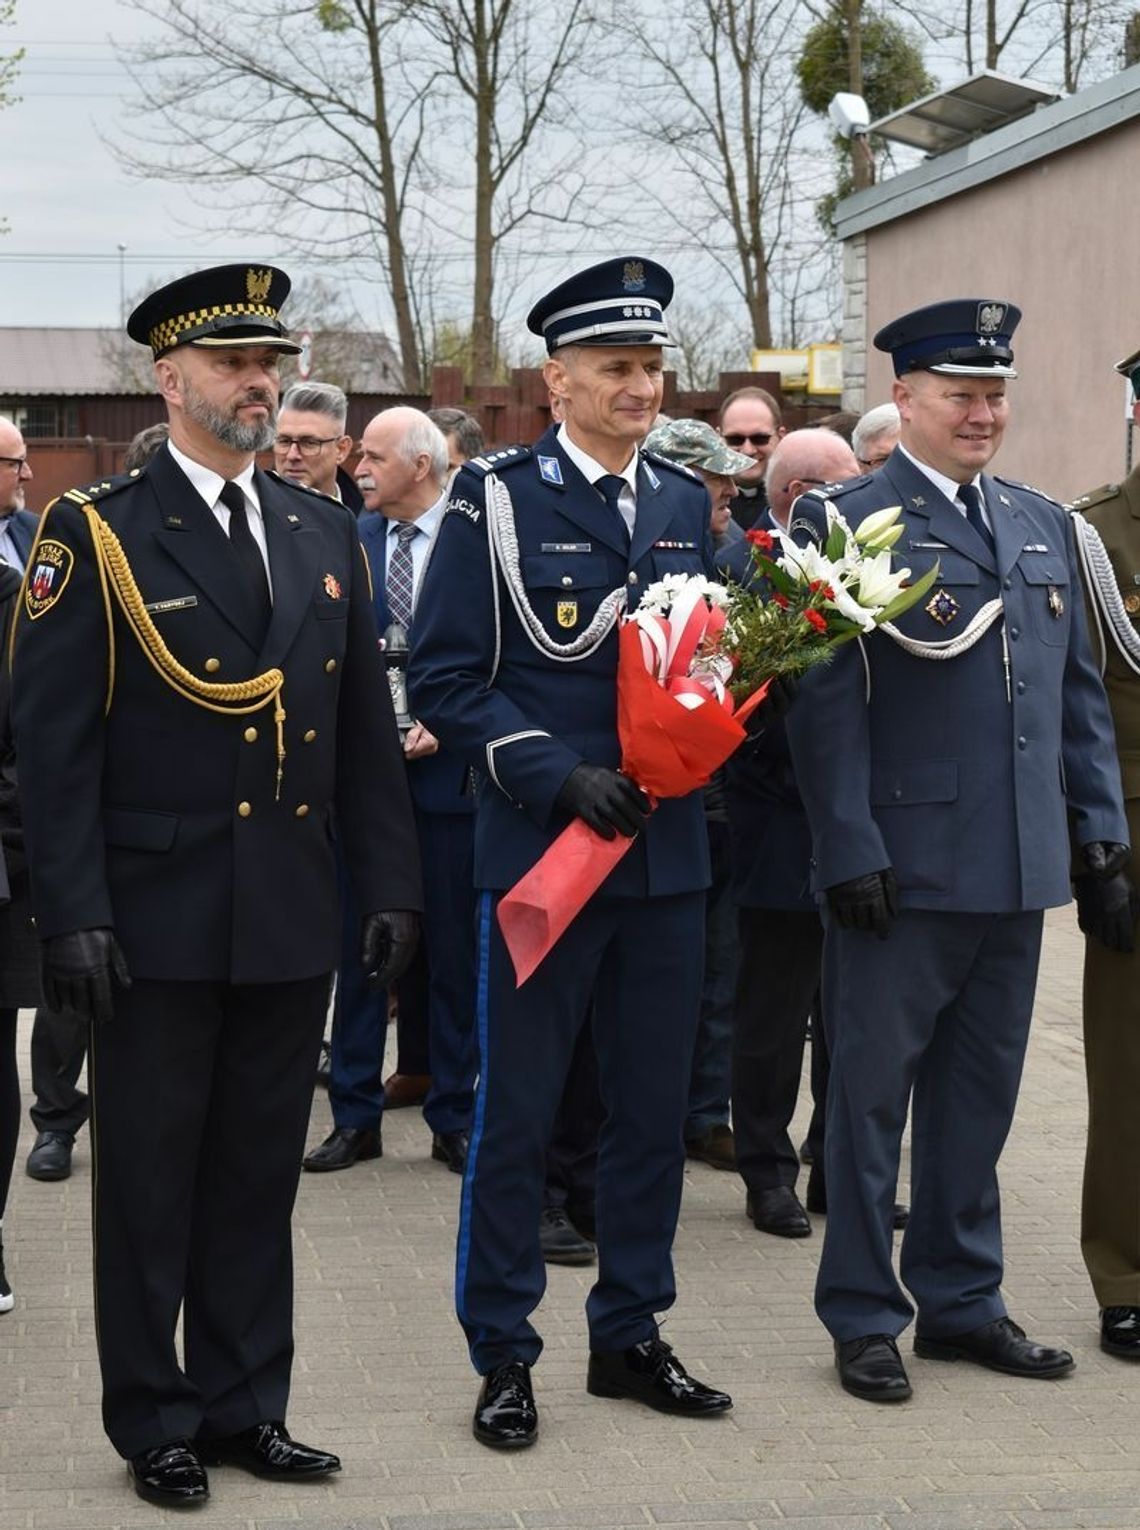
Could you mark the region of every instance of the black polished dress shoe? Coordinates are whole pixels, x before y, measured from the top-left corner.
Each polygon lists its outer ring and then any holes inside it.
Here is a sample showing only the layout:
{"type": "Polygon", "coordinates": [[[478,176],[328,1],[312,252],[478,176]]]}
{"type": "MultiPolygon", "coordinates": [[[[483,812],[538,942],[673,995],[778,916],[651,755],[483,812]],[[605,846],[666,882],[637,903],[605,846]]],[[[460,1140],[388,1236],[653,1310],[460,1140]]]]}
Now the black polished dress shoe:
{"type": "Polygon", "coordinates": [[[40,1181],[52,1182],[64,1180],[70,1176],[74,1138],[71,1133],[55,1130],[46,1130],[39,1132],[26,1160],[25,1170],[28,1176],[40,1181]]]}
{"type": "MultiPolygon", "coordinates": [[[[823,1171],[818,1165],[814,1165],[809,1175],[805,1197],[806,1210],[817,1215],[827,1215],[827,1197],[823,1171]]],[[[892,1227],[897,1230],[905,1228],[909,1219],[909,1206],[903,1203],[895,1202],[892,1214],[892,1227]]]]}
{"type": "Polygon", "coordinates": [[[431,1155],[433,1160],[444,1162],[452,1172],[463,1174],[465,1170],[469,1144],[469,1135],[467,1131],[460,1130],[451,1132],[433,1133],[431,1155]]]}
{"type": "Polygon", "coordinates": [[[1118,1305],[1104,1308],[1101,1314],[1101,1331],[1100,1346],[1105,1352],[1124,1359],[1140,1360],[1140,1306],[1128,1306],[1118,1305]]]}
{"type": "Polygon", "coordinates": [[[860,1399],[877,1402],[901,1402],[911,1397],[912,1390],[894,1337],[886,1334],[873,1334],[846,1341],[835,1340],[835,1361],[842,1387],[860,1399]]]}
{"type": "Polygon", "coordinates": [[[757,1230],[785,1238],[800,1238],[809,1236],[812,1230],[810,1221],[793,1188],[785,1185],[749,1192],[746,1201],[746,1211],[757,1230]]]}
{"type": "Polygon", "coordinates": [[[341,1470],[341,1460],[334,1454],[292,1440],[281,1420],[264,1421],[234,1435],[216,1438],[200,1438],[195,1442],[203,1460],[212,1465],[234,1465],[261,1477],[302,1481],[321,1478],[341,1470]]]}
{"type": "Polygon", "coordinates": [[[915,1333],[914,1350],[919,1357],[948,1361],[966,1359],[987,1368],[1010,1375],[1046,1379],[1065,1375],[1075,1367],[1072,1355],[1066,1350],[1046,1347],[1029,1340],[1022,1329],[1008,1317],[1002,1317],[977,1329],[947,1338],[936,1338],[915,1333]]]}
{"type": "Polygon", "coordinates": [[[565,1209],[560,1206],[543,1207],[539,1226],[540,1244],[544,1262],[548,1263],[575,1266],[591,1265],[596,1261],[596,1249],[595,1244],[582,1236],[572,1223],[565,1209]]]}
{"type": "Polygon", "coordinates": [[[622,1351],[590,1352],[586,1390],[592,1395],[610,1398],[631,1398],[659,1411],[694,1416],[719,1414],[733,1407],[731,1397],[690,1377],[667,1343],[656,1336],[622,1351]]]}
{"type": "Polygon", "coordinates": [[[473,1434],[480,1442],[493,1448],[506,1449],[525,1447],[534,1444],[538,1433],[538,1417],[532,1389],[529,1364],[521,1360],[511,1360],[492,1369],[484,1378],[473,1419],[473,1434]]]}
{"type": "Polygon", "coordinates": [[[132,1457],[127,1464],[127,1473],[139,1497],[163,1507],[190,1507],[205,1502],[209,1496],[208,1478],[198,1454],[187,1439],[179,1439],[146,1450],[132,1457]]]}
{"type": "Polygon", "coordinates": [[[381,1131],[379,1127],[369,1130],[338,1127],[315,1149],[303,1159],[303,1168],[310,1172],[326,1172],[344,1169],[357,1162],[382,1157],[381,1131]]]}

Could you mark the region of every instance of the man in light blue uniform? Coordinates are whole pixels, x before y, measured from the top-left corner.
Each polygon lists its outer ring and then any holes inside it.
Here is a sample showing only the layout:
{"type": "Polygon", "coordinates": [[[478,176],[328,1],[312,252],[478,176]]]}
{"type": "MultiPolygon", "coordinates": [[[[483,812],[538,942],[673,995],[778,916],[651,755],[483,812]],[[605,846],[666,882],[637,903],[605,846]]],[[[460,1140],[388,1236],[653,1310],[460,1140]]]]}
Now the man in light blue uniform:
{"type": "Polygon", "coordinates": [[[891,1221],[903,1128],[913,1090],[911,1218],[901,1248],[901,1277],[917,1307],[916,1354],[937,1360],[965,1359],[1016,1376],[1053,1377],[1072,1369],[1070,1354],[1033,1343],[1005,1313],[997,1164],[1014,1111],[1033,1003],[1044,909],[1069,901],[1069,816],[1090,867],[1110,876],[1124,859],[1127,836],[1108,705],[1089,652],[1071,533],[1062,508],[1035,490],[983,473],[1003,439],[1018,309],[1005,301],[967,299],[937,304],[902,317],[874,338],[894,359],[901,442],[878,473],[800,498],[790,528],[799,541],[824,539],[829,501],[853,527],[871,511],[901,504],[903,529],[895,560],[919,575],[937,559],[940,574],[929,596],[887,630],[850,644],[806,679],[786,725],[813,836],[814,886],[825,902],[824,1009],[832,1062],[825,1133],[829,1217],[816,1294],[817,1310],[834,1338],[840,1381],[854,1395],[876,1401],[901,1401],[911,1390],[895,1341],[915,1313],[891,1265],[891,1221]]]}
{"type": "Polygon", "coordinates": [[[457,1308],[483,1385],[473,1424],[477,1439],[498,1447],[530,1445],[538,1432],[529,1372],[542,1346],[529,1318],[546,1284],[538,1233],[548,1140],[575,1042],[594,998],[593,1032],[606,1117],[599,1139],[596,1203],[599,1274],[587,1304],[591,1348],[587,1386],[594,1395],[634,1398],[663,1411],[712,1414],[730,1407],[730,1398],[691,1378],[658,1336],[656,1316],[675,1300],[671,1254],[683,1176],[682,1128],[700,993],[708,848],[700,793],[662,803],[655,809],[621,772],[616,722],[617,613],[667,573],[712,574],[708,495],[692,474],[638,451],[660,406],[670,276],[648,259],[609,260],[566,281],[537,304],[527,322],[548,344],[545,378],[565,422],[535,444],[478,457],[459,471],[426,575],[409,674],[412,709],[441,741],[480,771],[475,824],[481,1070],[463,1192],[457,1264],[457,1308]],[[609,839],[623,833],[635,842],[557,945],[520,989],[498,927],[497,902],[576,816],[609,839]]]}

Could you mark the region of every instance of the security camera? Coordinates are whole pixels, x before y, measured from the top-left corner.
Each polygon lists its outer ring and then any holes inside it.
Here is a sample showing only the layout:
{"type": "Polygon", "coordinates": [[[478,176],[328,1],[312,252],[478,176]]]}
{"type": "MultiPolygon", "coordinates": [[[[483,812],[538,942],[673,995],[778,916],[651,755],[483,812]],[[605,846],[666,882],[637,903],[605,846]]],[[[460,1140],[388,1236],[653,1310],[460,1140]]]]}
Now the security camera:
{"type": "Polygon", "coordinates": [[[865,135],[870,122],[870,114],[865,100],[859,95],[841,92],[832,97],[828,107],[828,116],[839,135],[846,140],[865,135]]]}

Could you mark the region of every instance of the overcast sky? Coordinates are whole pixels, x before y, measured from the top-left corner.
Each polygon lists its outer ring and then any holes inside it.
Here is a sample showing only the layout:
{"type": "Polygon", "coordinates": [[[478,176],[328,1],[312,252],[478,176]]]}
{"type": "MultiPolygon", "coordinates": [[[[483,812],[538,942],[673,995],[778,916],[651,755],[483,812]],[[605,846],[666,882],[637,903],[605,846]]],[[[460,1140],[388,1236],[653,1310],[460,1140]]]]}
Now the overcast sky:
{"type": "Polygon", "coordinates": [[[172,277],[193,264],[272,255],[268,244],[259,250],[180,231],[177,219],[179,188],[160,182],[144,183],[127,177],[100,136],[131,130],[126,108],[131,86],[109,41],[139,38],[143,19],[119,0],[17,0],[16,26],[0,31],[0,50],[23,44],[27,51],[17,88],[21,101],[0,113],[0,216],[6,219],[9,232],[0,239],[0,324],[117,325],[120,311],[120,244],[125,245],[121,271],[128,296],[146,284],[148,277],[172,277]]]}

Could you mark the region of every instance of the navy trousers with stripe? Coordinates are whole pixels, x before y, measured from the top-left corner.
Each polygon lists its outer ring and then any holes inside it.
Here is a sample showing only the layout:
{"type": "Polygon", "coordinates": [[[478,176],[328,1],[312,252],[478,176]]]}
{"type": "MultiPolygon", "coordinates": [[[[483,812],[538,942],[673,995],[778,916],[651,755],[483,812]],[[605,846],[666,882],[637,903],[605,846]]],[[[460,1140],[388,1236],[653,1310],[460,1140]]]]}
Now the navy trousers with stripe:
{"type": "Polygon", "coordinates": [[[498,894],[483,892],[478,903],[480,1076],[462,1199],[457,1256],[456,1305],[478,1373],[516,1357],[533,1364],[543,1345],[529,1318],[545,1290],[545,1268],[539,1243],[546,1151],[575,1042],[594,997],[593,1031],[605,1118],[599,1136],[596,1200],[599,1276],[586,1302],[591,1350],[622,1350],[657,1333],[656,1315],[671,1306],[675,1298],[671,1251],[681,1197],[684,1161],[683,1129],[702,977],[704,892],[641,900],[597,897],[583,911],[533,976],[519,989],[494,916],[498,894]]]}

